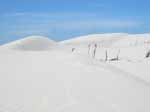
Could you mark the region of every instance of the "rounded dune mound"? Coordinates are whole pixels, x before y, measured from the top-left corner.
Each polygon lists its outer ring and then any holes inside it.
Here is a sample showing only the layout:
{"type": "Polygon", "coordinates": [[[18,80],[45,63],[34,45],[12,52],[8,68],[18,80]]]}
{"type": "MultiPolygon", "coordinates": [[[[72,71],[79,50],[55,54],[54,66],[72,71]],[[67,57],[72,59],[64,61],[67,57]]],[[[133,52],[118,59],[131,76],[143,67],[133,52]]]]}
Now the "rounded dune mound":
{"type": "Polygon", "coordinates": [[[123,33],[108,33],[104,34],[92,34],[84,36],[77,37],[72,39],[66,40],[61,42],[62,44],[66,44],[81,45],[85,45],[93,43],[100,43],[102,47],[103,46],[110,46],[117,41],[121,39],[120,38],[127,36],[129,34],[123,33]]]}
{"type": "Polygon", "coordinates": [[[13,49],[21,50],[34,51],[48,50],[52,48],[56,45],[56,42],[46,37],[40,36],[30,36],[28,37],[27,37],[23,39],[15,41],[11,43],[9,43],[3,46],[3,47],[13,49]]]}

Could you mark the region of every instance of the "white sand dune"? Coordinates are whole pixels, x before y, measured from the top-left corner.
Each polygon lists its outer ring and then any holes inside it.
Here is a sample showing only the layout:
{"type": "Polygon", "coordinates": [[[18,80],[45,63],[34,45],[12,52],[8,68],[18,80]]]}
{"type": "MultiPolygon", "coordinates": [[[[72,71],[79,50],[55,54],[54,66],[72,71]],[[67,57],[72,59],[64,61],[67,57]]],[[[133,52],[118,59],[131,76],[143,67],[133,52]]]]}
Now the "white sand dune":
{"type": "Polygon", "coordinates": [[[129,35],[125,33],[111,33],[109,34],[94,34],[83,36],[78,37],[68,40],[63,41],[60,43],[71,45],[85,45],[93,43],[97,43],[102,44],[100,45],[104,47],[108,47],[110,46],[115,42],[119,40],[125,36],[129,35]]]}
{"type": "MultiPolygon", "coordinates": [[[[62,47],[52,50],[46,50],[52,47],[55,48],[57,43],[50,40],[46,38],[28,38],[11,43],[9,43],[1,47],[0,52],[0,111],[5,112],[19,112],[23,111],[32,112],[149,112],[150,110],[150,76],[149,78],[150,71],[148,68],[150,61],[149,59],[145,59],[143,50],[146,47],[142,44],[130,46],[132,44],[124,44],[128,47],[121,46],[116,42],[121,43],[124,39],[127,34],[103,34],[101,38],[97,35],[81,37],[79,38],[61,42],[58,44],[62,47]],[[120,60],[113,62],[109,61],[105,62],[99,60],[103,57],[101,57],[101,53],[106,50],[113,51],[117,51],[119,47],[120,51],[121,49],[120,60]],[[99,43],[99,41],[102,45],[98,47],[96,57],[92,58],[88,53],[88,44],[99,43]],[[73,46],[75,49],[74,53],[71,51],[73,46]],[[28,50],[31,52],[22,52],[28,50]],[[23,49],[19,46],[24,46],[23,49]],[[136,71],[136,64],[138,69],[136,71]],[[36,50],[39,52],[33,52],[36,50]],[[44,50],[47,52],[41,52],[44,50]],[[13,50],[18,49],[20,50],[13,50]]],[[[114,53],[109,52],[109,57],[113,57],[114,53]]],[[[138,42],[145,42],[144,39],[138,42]]],[[[144,36],[140,38],[144,38],[144,36]]]]}
{"type": "Polygon", "coordinates": [[[47,112],[51,111],[56,112],[76,112],[74,111],[83,112],[96,112],[103,111],[108,112],[121,111],[136,112],[140,111],[149,112],[150,108],[149,106],[150,100],[149,94],[150,94],[150,85],[133,77],[130,77],[122,72],[113,70],[114,68],[107,67],[107,65],[100,64],[92,59],[72,54],[59,51],[50,51],[52,52],[38,53],[33,53],[29,52],[27,53],[23,53],[18,52],[12,53],[6,52],[0,55],[0,68],[4,68],[0,70],[0,86],[1,90],[0,101],[0,109],[9,112],[14,111],[43,112],[47,112]]]}
{"type": "Polygon", "coordinates": [[[128,35],[118,41],[119,42],[114,43],[114,45],[112,46],[117,47],[117,46],[120,47],[126,47],[139,46],[146,45],[150,44],[150,34],[134,34],[136,35],[131,34],[133,35],[128,35]]]}
{"type": "Polygon", "coordinates": [[[112,33],[108,34],[94,34],[78,37],[71,39],[60,42],[63,44],[72,45],[86,45],[94,43],[97,43],[99,46],[104,47],[130,47],[140,45],[140,46],[145,44],[149,44],[150,42],[150,34],[134,34],[118,33],[112,33]]]}
{"type": "Polygon", "coordinates": [[[2,46],[2,47],[11,49],[26,50],[33,51],[38,50],[36,51],[43,50],[48,50],[52,48],[56,43],[55,41],[49,39],[49,38],[41,36],[30,36],[28,37],[27,37],[23,39],[17,41],[11,42],[13,43],[9,43],[7,44],[2,46]]]}

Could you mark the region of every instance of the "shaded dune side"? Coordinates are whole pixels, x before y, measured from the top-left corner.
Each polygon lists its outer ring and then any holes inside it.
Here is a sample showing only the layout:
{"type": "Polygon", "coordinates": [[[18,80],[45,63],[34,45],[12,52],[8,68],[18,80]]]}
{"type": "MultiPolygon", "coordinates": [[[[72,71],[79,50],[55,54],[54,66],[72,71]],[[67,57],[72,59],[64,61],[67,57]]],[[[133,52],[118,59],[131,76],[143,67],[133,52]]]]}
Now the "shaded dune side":
{"type": "Polygon", "coordinates": [[[56,42],[46,37],[40,36],[31,36],[27,37],[23,39],[15,41],[14,42],[3,45],[2,47],[12,49],[22,50],[33,51],[49,50],[50,49],[56,45],[56,42]]]}

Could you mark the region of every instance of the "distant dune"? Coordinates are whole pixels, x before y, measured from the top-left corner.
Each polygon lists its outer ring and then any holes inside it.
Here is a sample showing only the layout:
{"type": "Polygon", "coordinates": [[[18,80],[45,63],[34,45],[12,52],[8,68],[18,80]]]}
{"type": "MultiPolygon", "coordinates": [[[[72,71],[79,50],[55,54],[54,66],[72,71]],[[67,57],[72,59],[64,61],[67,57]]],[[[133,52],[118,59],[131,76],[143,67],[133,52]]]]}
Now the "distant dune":
{"type": "Polygon", "coordinates": [[[134,34],[118,33],[107,33],[109,34],[105,33],[107,34],[94,34],[83,36],[78,37],[71,39],[62,41],[61,43],[63,44],[72,45],[86,45],[96,43],[100,45],[102,47],[112,47],[110,46],[117,47],[128,47],[132,45],[136,45],[150,43],[150,34],[134,34]]]}
{"type": "Polygon", "coordinates": [[[13,49],[22,50],[26,50],[33,51],[36,50],[34,51],[38,50],[37,51],[41,50],[39,51],[44,50],[48,50],[52,48],[56,43],[56,42],[46,37],[40,36],[28,36],[30,37],[26,37],[23,39],[19,40],[6,44],[1,47],[6,48],[13,49]]]}
{"type": "Polygon", "coordinates": [[[94,34],[83,36],[78,37],[71,39],[63,41],[60,43],[68,44],[72,44],[76,45],[74,44],[78,45],[76,44],[81,45],[95,43],[101,43],[105,46],[109,46],[114,42],[119,40],[124,37],[128,35],[129,34],[123,33],[111,33],[113,34],[109,33],[111,34],[94,34]]]}
{"type": "Polygon", "coordinates": [[[64,45],[79,46],[83,45],[86,46],[90,44],[97,44],[102,47],[129,47],[137,45],[141,45],[148,44],[150,43],[150,34],[135,34],[117,33],[109,33],[107,34],[94,34],[83,36],[77,37],[70,39],[59,42],[55,42],[55,41],[50,39],[50,38],[42,36],[32,36],[26,37],[23,39],[12,42],[6,44],[1,46],[1,47],[5,48],[21,50],[35,51],[44,50],[49,50],[56,47],[55,45],[58,44],[64,45]]]}

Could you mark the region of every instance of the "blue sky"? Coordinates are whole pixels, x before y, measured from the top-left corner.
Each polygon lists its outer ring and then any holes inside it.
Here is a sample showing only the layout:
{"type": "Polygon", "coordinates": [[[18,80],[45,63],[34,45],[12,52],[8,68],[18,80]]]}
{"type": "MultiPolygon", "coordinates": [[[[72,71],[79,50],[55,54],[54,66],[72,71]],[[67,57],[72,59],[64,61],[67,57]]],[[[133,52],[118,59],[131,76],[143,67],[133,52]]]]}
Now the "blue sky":
{"type": "Polygon", "coordinates": [[[77,36],[90,34],[97,33],[112,33],[116,32],[133,33],[150,33],[150,12],[149,14],[150,8],[150,0],[0,0],[0,44],[1,44],[18,39],[31,35],[40,35],[47,36],[55,40],[62,40],[72,38],[77,36]]]}

